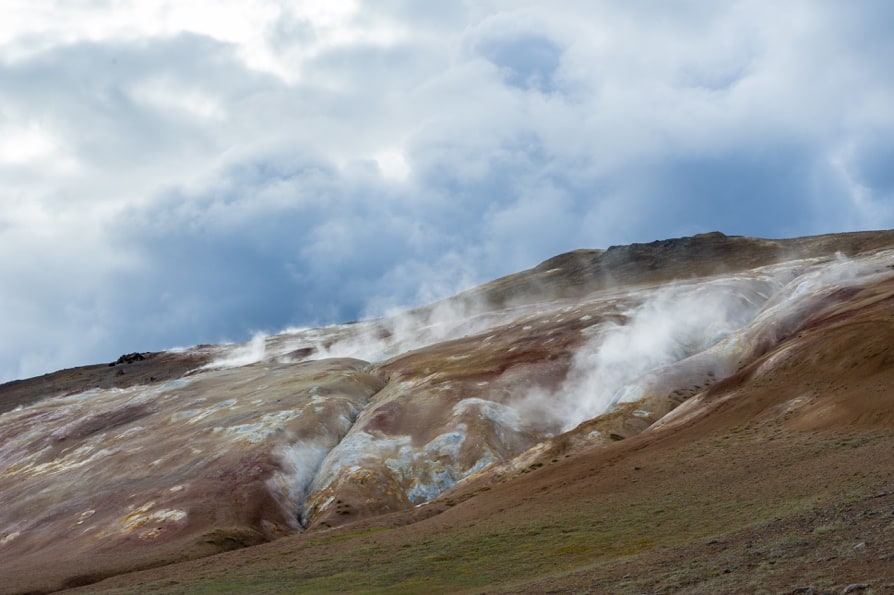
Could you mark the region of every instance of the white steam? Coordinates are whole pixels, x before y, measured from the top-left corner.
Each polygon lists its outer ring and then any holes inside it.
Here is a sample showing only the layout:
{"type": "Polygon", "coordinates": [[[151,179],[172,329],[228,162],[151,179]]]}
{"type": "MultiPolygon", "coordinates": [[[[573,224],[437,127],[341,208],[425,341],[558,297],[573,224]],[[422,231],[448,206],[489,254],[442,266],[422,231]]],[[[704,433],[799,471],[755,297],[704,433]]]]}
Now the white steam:
{"type": "Polygon", "coordinates": [[[317,329],[290,329],[268,341],[268,356],[284,354],[303,348],[312,348],[309,358],[345,357],[374,362],[382,361],[410,351],[442,342],[477,334],[521,316],[532,309],[523,307],[488,311],[487,305],[477,300],[467,299],[463,300],[445,300],[428,307],[407,312],[396,313],[386,318],[317,329]]]}
{"type": "Polygon", "coordinates": [[[266,350],[267,334],[263,333],[256,333],[250,341],[229,348],[222,357],[218,358],[207,364],[203,368],[215,369],[226,368],[234,368],[248,365],[262,361],[265,356],[266,350]]]}
{"type": "MultiPolygon", "coordinates": [[[[861,286],[894,275],[889,264],[894,251],[883,251],[871,256],[850,260],[837,253],[835,260],[822,262],[818,259],[795,261],[768,267],[746,274],[663,288],[627,313],[627,324],[606,324],[594,329],[598,332],[575,354],[568,376],[559,391],[556,415],[567,430],[610,410],[619,403],[632,402],[651,396],[650,392],[689,387],[667,384],[693,380],[709,371],[718,379],[735,371],[742,362],[752,360],[764,345],[776,344],[792,333],[828,302],[830,296],[840,288],[861,286]]],[[[545,397],[541,393],[523,399],[522,406],[545,397]]]]}
{"type": "Polygon", "coordinates": [[[643,397],[644,383],[649,373],[704,351],[752,321],[768,298],[783,285],[770,274],[752,278],[734,277],[662,289],[639,306],[625,313],[628,320],[625,325],[608,324],[575,354],[568,376],[559,391],[558,413],[566,430],[608,411],[618,403],[635,401],[643,397]]]}

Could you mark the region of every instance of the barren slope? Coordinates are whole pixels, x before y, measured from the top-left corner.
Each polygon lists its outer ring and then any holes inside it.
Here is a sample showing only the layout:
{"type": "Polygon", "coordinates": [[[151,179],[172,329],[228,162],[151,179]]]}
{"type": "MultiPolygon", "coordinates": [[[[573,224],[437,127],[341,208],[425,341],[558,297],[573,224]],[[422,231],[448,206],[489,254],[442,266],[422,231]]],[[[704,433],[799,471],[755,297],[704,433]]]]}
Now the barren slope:
{"type": "Polygon", "coordinates": [[[561,589],[630,592],[689,589],[697,592],[842,586],[865,579],[879,593],[892,579],[892,398],[894,254],[881,249],[894,244],[891,231],[775,241],[708,235],[559,256],[533,269],[396,318],[321,329],[297,329],[242,346],[204,347],[187,354],[163,354],[131,365],[136,384],[93,367],[0,387],[0,403],[17,408],[0,415],[0,493],[7,505],[0,515],[3,592],[83,584],[141,567],[162,565],[281,537],[269,544],[102,581],[89,589],[134,589],[268,592],[362,589],[561,589]]]}
{"type": "Polygon", "coordinates": [[[889,282],[866,290],[869,305],[840,304],[808,322],[798,334],[731,378],[714,386],[673,422],[624,441],[553,460],[494,485],[474,485],[455,490],[413,514],[393,515],[342,530],[313,533],[201,561],[106,581],[93,588],[110,592],[138,584],[149,592],[215,592],[315,592],[321,590],[397,590],[543,592],[792,592],[800,588],[839,593],[849,585],[868,585],[861,592],[885,593],[894,589],[894,410],[890,388],[894,382],[894,306],[889,282]],[[406,525],[437,510],[440,514],[406,525]]]}

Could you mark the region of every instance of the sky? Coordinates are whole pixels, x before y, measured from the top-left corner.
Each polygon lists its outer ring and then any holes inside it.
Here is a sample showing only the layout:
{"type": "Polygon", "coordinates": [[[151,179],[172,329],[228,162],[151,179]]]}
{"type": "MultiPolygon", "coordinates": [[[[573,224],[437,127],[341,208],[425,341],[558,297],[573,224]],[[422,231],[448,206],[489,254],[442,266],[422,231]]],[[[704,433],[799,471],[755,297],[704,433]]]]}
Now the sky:
{"type": "Polygon", "coordinates": [[[580,1],[246,0],[0,0],[0,382],[76,365],[112,361],[123,353],[247,339],[254,333],[348,321],[434,300],[576,248],[599,248],[713,231],[766,238],[894,227],[894,3],[883,0],[580,1]]]}

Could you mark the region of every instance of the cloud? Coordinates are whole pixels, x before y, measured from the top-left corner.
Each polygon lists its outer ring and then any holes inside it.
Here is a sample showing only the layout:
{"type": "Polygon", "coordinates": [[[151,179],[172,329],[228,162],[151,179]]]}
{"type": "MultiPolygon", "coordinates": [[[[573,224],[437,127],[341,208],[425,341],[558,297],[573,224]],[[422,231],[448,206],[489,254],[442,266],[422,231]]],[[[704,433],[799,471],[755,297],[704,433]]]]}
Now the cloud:
{"type": "Polygon", "coordinates": [[[192,2],[16,3],[0,26],[0,236],[1,311],[0,380],[116,357],[118,353],[210,341],[248,339],[255,331],[350,319],[435,298],[535,263],[564,250],[641,241],[712,230],[776,237],[894,225],[889,157],[894,92],[888,76],[894,45],[884,26],[892,10],[886,2],[865,2],[858,11],[829,2],[796,2],[770,7],[763,2],[688,3],[556,2],[441,3],[437,6],[394,0],[368,7],[357,2],[192,2]]]}
{"type": "Polygon", "coordinates": [[[535,90],[543,92],[549,92],[556,89],[554,78],[560,64],[562,49],[550,39],[528,34],[505,39],[493,38],[485,40],[480,48],[476,48],[481,55],[499,69],[502,78],[508,85],[524,90],[535,90]]]}

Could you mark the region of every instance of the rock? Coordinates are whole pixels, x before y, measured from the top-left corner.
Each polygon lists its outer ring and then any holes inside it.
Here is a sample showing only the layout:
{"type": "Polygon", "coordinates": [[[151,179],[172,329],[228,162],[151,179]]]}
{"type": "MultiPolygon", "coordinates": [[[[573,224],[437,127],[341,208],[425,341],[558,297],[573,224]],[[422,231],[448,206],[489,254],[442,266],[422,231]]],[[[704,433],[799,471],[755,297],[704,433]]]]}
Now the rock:
{"type": "Polygon", "coordinates": [[[142,354],[137,352],[133,352],[133,353],[121,355],[115,362],[109,364],[110,367],[121,364],[129,364],[134,363],[138,361],[143,361],[147,358],[142,354]]]}
{"type": "Polygon", "coordinates": [[[852,593],[864,590],[870,587],[870,583],[853,583],[844,588],[842,592],[844,594],[852,593]]]}

